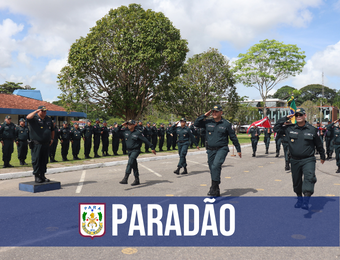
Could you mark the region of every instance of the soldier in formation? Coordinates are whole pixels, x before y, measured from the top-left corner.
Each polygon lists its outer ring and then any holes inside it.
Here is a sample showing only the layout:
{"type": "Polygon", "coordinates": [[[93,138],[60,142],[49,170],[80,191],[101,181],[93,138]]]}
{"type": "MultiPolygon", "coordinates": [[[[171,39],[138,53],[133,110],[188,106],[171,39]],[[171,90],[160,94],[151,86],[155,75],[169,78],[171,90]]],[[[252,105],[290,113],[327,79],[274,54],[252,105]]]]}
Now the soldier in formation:
{"type": "Polygon", "coordinates": [[[107,122],[105,121],[103,121],[103,126],[101,128],[102,145],[102,155],[105,156],[110,156],[110,154],[108,154],[109,138],[109,129],[107,127],[107,122]]]}
{"type": "Polygon", "coordinates": [[[28,147],[29,134],[29,130],[27,126],[25,126],[25,119],[23,118],[22,117],[19,121],[19,126],[16,127],[15,132],[16,141],[18,156],[19,162],[20,160],[20,165],[27,165],[27,163],[25,161],[27,157],[28,147]]]}
{"type": "Polygon", "coordinates": [[[79,128],[79,124],[76,122],[75,124],[74,122],[74,127],[71,131],[70,138],[72,145],[72,150],[73,160],[80,160],[80,158],[78,156],[80,150],[81,144],[81,138],[83,137],[83,133],[82,132],[79,128]]]}
{"type": "Polygon", "coordinates": [[[69,149],[70,140],[71,136],[71,130],[68,126],[67,120],[63,122],[63,127],[59,129],[58,134],[60,140],[61,146],[61,150],[62,160],[64,161],[68,161],[67,157],[69,149]]]}
{"type": "Polygon", "coordinates": [[[252,147],[253,152],[252,157],[256,157],[257,146],[259,138],[259,137],[261,133],[260,129],[255,124],[255,126],[251,128],[249,132],[249,136],[251,137],[251,141],[252,147]]]}
{"type": "Polygon", "coordinates": [[[11,159],[11,156],[13,152],[13,144],[15,140],[15,126],[11,121],[11,116],[7,115],[5,118],[5,122],[1,125],[0,126],[0,139],[2,146],[3,160],[4,164],[2,168],[13,167],[10,163],[11,159]]]}

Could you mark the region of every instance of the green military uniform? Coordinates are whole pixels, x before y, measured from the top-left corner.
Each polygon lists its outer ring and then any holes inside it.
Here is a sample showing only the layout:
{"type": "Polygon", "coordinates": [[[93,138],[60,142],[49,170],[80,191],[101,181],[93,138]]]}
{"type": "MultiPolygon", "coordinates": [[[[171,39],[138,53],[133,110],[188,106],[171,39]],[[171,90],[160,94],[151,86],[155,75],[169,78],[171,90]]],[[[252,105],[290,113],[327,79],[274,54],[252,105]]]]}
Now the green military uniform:
{"type": "Polygon", "coordinates": [[[59,129],[56,127],[54,127],[54,137],[52,145],[49,146],[49,154],[50,162],[58,162],[55,159],[55,155],[58,143],[59,137],[59,129]]]}
{"type": "MultiPolygon", "coordinates": [[[[101,129],[100,125],[97,122],[93,127],[93,133],[94,149],[94,157],[96,158],[101,157],[98,154],[98,150],[100,145],[101,129]]],[[[95,121],[99,121],[98,119],[95,121]]]]}
{"type": "Polygon", "coordinates": [[[20,162],[20,165],[27,165],[27,163],[25,161],[27,157],[28,148],[29,130],[27,126],[23,126],[23,127],[19,125],[19,126],[16,127],[15,133],[17,146],[18,158],[20,162]]]}
{"type": "Polygon", "coordinates": [[[164,125],[165,124],[161,123],[160,127],[157,132],[159,137],[160,137],[159,140],[159,151],[163,151],[164,139],[165,132],[164,125]]]}
{"type": "MultiPolygon", "coordinates": [[[[152,130],[149,122],[147,122],[147,126],[144,129],[144,133],[143,133],[147,140],[150,142],[152,141],[152,130]]],[[[149,146],[146,142],[145,144],[145,152],[148,153],[149,153],[149,146]]]]}
{"type": "Polygon", "coordinates": [[[334,126],[334,123],[330,124],[332,125],[334,134],[333,140],[334,148],[336,156],[336,164],[338,167],[336,173],[340,173],[340,126],[338,125],[334,126]]]}
{"type": "MultiPolygon", "coordinates": [[[[314,187],[317,180],[315,174],[315,169],[316,159],[314,154],[315,152],[315,146],[320,154],[321,160],[325,160],[325,152],[320,139],[317,133],[317,129],[305,121],[305,125],[301,127],[297,124],[287,125],[284,133],[287,135],[289,151],[291,155],[291,167],[294,192],[298,195],[298,201],[295,205],[296,208],[301,207],[308,210],[309,197],[314,193],[314,187]],[[305,198],[302,205],[302,194],[304,194],[305,198]],[[302,175],[304,178],[302,181],[302,175]]],[[[274,131],[277,132],[283,129],[283,125],[288,119],[288,117],[283,117],[277,121],[274,127],[274,131]]],[[[303,107],[296,110],[296,114],[305,114],[303,107]]]]}
{"type": "MultiPolygon", "coordinates": [[[[239,154],[241,152],[241,148],[238,140],[232,127],[231,123],[223,118],[218,122],[213,119],[207,119],[205,115],[201,115],[196,119],[195,124],[196,127],[205,128],[206,130],[206,140],[207,146],[206,146],[208,157],[208,161],[212,182],[208,195],[216,194],[216,196],[220,196],[218,184],[219,185],[221,181],[221,172],[222,166],[229,151],[228,144],[230,138],[239,154]]],[[[222,107],[220,105],[216,105],[212,110],[218,111],[222,111],[222,107]]]]}
{"type": "Polygon", "coordinates": [[[166,128],[166,132],[167,146],[167,151],[170,151],[171,149],[172,143],[173,133],[171,129],[171,127],[172,127],[170,123],[169,122],[169,126],[166,128]]]}
{"type": "MultiPolygon", "coordinates": [[[[140,149],[142,144],[142,142],[147,143],[152,150],[154,150],[154,148],[152,144],[146,139],[140,131],[135,129],[131,132],[127,127],[125,130],[120,131],[120,133],[121,137],[125,140],[128,152],[128,161],[125,173],[125,177],[123,179],[120,183],[123,184],[127,184],[127,182],[128,178],[131,173],[132,169],[135,177],[135,181],[130,185],[136,185],[140,184],[139,181],[139,172],[138,167],[137,158],[140,153],[140,149]]],[[[128,124],[135,124],[135,120],[129,120],[128,124]]]]}
{"type": "MultiPolygon", "coordinates": [[[[189,127],[185,126],[184,127],[178,126],[176,125],[178,124],[174,124],[171,128],[171,132],[173,132],[177,137],[178,153],[180,157],[180,158],[179,162],[177,166],[177,170],[174,171],[175,174],[179,174],[181,168],[184,168],[184,172],[181,174],[187,174],[187,168],[186,157],[189,145],[190,145],[189,140],[197,146],[199,145],[196,141],[196,140],[189,127]]],[[[186,119],[182,117],[181,121],[186,121],[186,119]]]]}
{"type": "Polygon", "coordinates": [[[268,154],[269,147],[271,138],[272,130],[271,128],[265,128],[264,133],[264,141],[266,149],[266,153],[264,154],[268,154]],[[268,132],[269,129],[269,134],[268,132]]]}
{"type": "MultiPolygon", "coordinates": [[[[35,175],[35,182],[44,182],[49,180],[45,178],[45,174],[47,169],[48,158],[48,154],[49,146],[51,142],[53,127],[52,119],[46,115],[44,119],[35,114],[32,119],[27,119],[29,126],[30,138],[33,145],[32,145],[31,149],[33,170],[33,175],[35,175]]],[[[38,109],[47,109],[40,105],[38,109]]]]}
{"type": "Polygon", "coordinates": [[[91,150],[92,140],[93,130],[93,126],[86,125],[82,130],[82,132],[84,140],[84,151],[85,159],[92,158],[89,155],[91,150]]]}
{"type": "MultiPolygon", "coordinates": [[[[2,149],[4,165],[3,168],[9,167],[13,167],[14,166],[10,165],[11,156],[13,152],[13,143],[15,140],[15,126],[12,122],[8,124],[5,121],[0,127],[0,139],[3,143],[2,149]]],[[[11,118],[8,115],[7,118],[11,118]]]]}
{"type": "Polygon", "coordinates": [[[78,128],[78,130],[75,126],[72,131],[71,129],[70,139],[72,144],[72,150],[73,160],[79,160],[80,158],[78,156],[80,150],[81,144],[81,139],[83,136],[83,135],[82,131],[78,128]]]}
{"type": "MultiPolygon", "coordinates": [[[[108,152],[109,140],[109,130],[106,126],[102,126],[101,128],[102,136],[101,134],[102,140],[102,152],[103,156],[109,156],[108,152]]],[[[102,122],[105,123],[105,121],[102,122]]]]}
{"type": "Polygon", "coordinates": [[[154,123],[151,129],[152,131],[152,141],[153,147],[156,147],[157,146],[158,138],[157,140],[158,132],[158,131],[155,123],[154,123]]]}
{"type": "Polygon", "coordinates": [[[61,150],[62,160],[64,161],[68,161],[67,157],[69,150],[70,141],[71,137],[71,131],[69,127],[63,127],[59,129],[58,134],[59,138],[61,141],[61,150]]]}
{"type": "Polygon", "coordinates": [[[327,130],[325,134],[326,147],[327,159],[331,159],[332,157],[333,152],[334,148],[333,146],[334,132],[334,123],[330,123],[332,124],[328,124],[326,127],[327,130]]]}
{"type": "Polygon", "coordinates": [[[261,133],[259,128],[251,128],[249,132],[249,133],[251,136],[251,140],[253,153],[252,156],[254,157],[256,156],[257,146],[259,138],[259,137],[261,133]]]}
{"type": "MultiPolygon", "coordinates": [[[[114,127],[111,132],[112,134],[112,150],[114,155],[118,155],[119,143],[119,129],[118,127],[114,127]]],[[[114,123],[114,125],[117,125],[117,123],[114,123]]]]}

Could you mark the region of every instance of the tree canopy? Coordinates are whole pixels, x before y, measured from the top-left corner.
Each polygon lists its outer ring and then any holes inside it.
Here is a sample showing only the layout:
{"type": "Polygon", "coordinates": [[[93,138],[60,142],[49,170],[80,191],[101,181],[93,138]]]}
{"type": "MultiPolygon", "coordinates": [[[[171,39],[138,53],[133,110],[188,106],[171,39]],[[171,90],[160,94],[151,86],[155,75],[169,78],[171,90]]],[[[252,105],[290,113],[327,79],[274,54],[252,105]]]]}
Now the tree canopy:
{"type": "MultiPolygon", "coordinates": [[[[300,89],[299,103],[300,102],[302,103],[309,100],[315,103],[316,102],[321,98],[322,98],[322,85],[320,84],[310,84],[300,89]]],[[[329,87],[324,86],[324,97],[327,101],[327,103],[332,104],[336,95],[336,90],[328,88],[329,87]]]]}
{"type": "Polygon", "coordinates": [[[139,4],[132,4],[127,7],[123,6],[116,9],[111,9],[108,14],[98,21],[85,38],[81,37],[71,47],[68,58],[68,65],[61,70],[58,83],[62,93],[60,97],[69,109],[77,102],[89,102],[97,105],[99,109],[106,111],[110,114],[126,119],[138,119],[145,109],[155,98],[162,100],[160,93],[167,93],[171,80],[178,75],[188,53],[187,40],[181,39],[180,31],[173,26],[171,22],[163,13],[150,10],[144,10],[139,4]]]}
{"type": "MultiPolygon", "coordinates": [[[[258,90],[265,104],[269,91],[273,89],[277,83],[286,79],[291,76],[295,76],[302,72],[302,69],[305,64],[305,57],[304,52],[299,49],[296,45],[282,43],[275,40],[271,40],[265,39],[254,45],[244,54],[239,54],[238,59],[235,63],[235,69],[237,81],[248,87],[253,87],[258,90]]],[[[264,109],[264,116],[266,116],[266,109],[264,109]]]]}
{"type": "Polygon", "coordinates": [[[10,82],[6,81],[5,83],[0,85],[0,93],[11,94],[15,91],[13,90],[20,89],[24,89],[24,87],[20,86],[24,83],[20,83],[10,82]]]}

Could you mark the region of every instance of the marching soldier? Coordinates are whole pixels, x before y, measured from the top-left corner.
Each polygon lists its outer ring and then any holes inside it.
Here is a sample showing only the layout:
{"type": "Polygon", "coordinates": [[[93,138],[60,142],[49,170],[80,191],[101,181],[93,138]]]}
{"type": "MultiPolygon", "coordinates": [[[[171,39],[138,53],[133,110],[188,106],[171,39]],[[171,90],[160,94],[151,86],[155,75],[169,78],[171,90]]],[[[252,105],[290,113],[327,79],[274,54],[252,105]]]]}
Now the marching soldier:
{"type": "Polygon", "coordinates": [[[181,118],[181,120],[176,122],[171,128],[171,132],[177,135],[178,151],[180,158],[177,168],[174,172],[175,174],[179,175],[180,173],[180,169],[184,167],[184,172],[183,170],[182,174],[188,174],[187,169],[186,157],[189,145],[189,139],[191,139],[193,144],[194,142],[198,150],[199,149],[198,142],[197,144],[196,140],[189,127],[186,126],[186,120],[185,118],[181,118]],[[180,122],[181,126],[177,128],[177,124],[180,122]]]}
{"type": "Polygon", "coordinates": [[[103,125],[101,129],[102,141],[102,152],[103,156],[110,156],[110,154],[108,154],[109,138],[109,129],[107,127],[107,122],[105,121],[103,121],[103,125]]]}
{"type": "Polygon", "coordinates": [[[272,130],[271,128],[265,128],[264,133],[264,142],[266,147],[266,151],[265,154],[268,154],[269,147],[271,138],[272,130]]]}
{"type": "Polygon", "coordinates": [[[253,151],[252,157],[256,157],[257,146],[259,138],[259,137],[261,133],[258,127],[258,126],[255,125],[253,128],[251,128],[249,132],[249,136],[251,136],[252,149],[253,151]]]}
{"type": "Polygon", "coordinates": [[[120,184],[127,184],[128,182],[129,175],[130,175],[132,170],[133,170],[135,178],[134,182],[131,184],[132,186],[140,184],[138,167],[137,158],[140,152],[140,147],[141,149],[142,142],[147,143],[152,150],[152,153],[156,155],[156,154],[155,150],[153,146],[143,135],[140,131],[135,129],[136,125],[134,120],[130,120],[127,122],[123,123],[123,126],[129,127],[125,130],[120,132],[120,133],[125,140],[128,152],[128,158],[129,158],[125,173],[125,175],[122,181],[120,181],[120,184]]]}
{"type": "Polygon", "coordinates": [[[22,117],[19,121],[19,126],[16,127],[15,132],[16,142],[17,146],[18,158],[20,162],[20,165],[27,165],[27,163],[25,161],[27,157],[28,147],[29,131],[27,126],[25,126],[25,119],[23,118],[22,117]]]}
{"type": "Polygon", "coordinates": [[[7,115],[5,118],[5,122],[0,126],[0,138],[2,145],[3,158],[4,164],[3,168],[12,167],[13,167],[10,163],[12,152],[13,154],[13,144],[15,140],[15,126],[11,121],[11,116],[7,115]]]}
{"type": "Polygon", "coordinates": [[[162,124],[161,122],[160,127],[158,130],[159,142],[159,151],[163,151],[164,139],[165,131],[163,122],[162,124]]]}
{"type": "Polygon", "coordinates": [[[119,130],[118,125],[115,121],[114,123],[114,126],[112,130],[112,150],[114,155],[118,155],[119,143],[119,130]]]}
{"type": "Polygon", "coordinates": [[[81,143],[81,139],[83,135],[82,131],[79,129],[79,125],[76,121],[76,123],[74,123],[74,127],[71,131],[70,139],[72,144],[72,148],[73,160],[80,160],[80,158],[78,156],[80,149],[81,143]]]}
{"type": "Polygon", "coordinates": [[[93,131],[93,127],[90,120],[89,121],[88,119],[87,124],[82,130],[83,137],[84,143],[84,151],[85,159],[87,159],[92,158],[89,155],[91,150],[92,140],[93,131]]]}
{"type": "Polygon", "coordinates": [[[93,132],[94,148],[94,156],[95,158],[99,158],[98,151],[100,145],[101,129],[100,124],[99,126],[100,121],[97,117],[96,122],[96,123],[93,127],[93,132]]]}
{"type": "MultiPolygon", "coordinates": [[[[317,180],[315,174],[315,166],[316,162],[315,153],[315,146],[320,153],[321,161],[320,159],[322,165],[325,160],[325,152],[320,138],[317,134],[317,129],[311,125],[306,120],[306,111],[302,108],[298,108],[295,113],[296,123],[288,126],[286,126],[285,133],[288,138],[288,145],[291,156],[291,168],[294,192],[298,195],[298,200],[294,207],[309,210],[309,201],[311,196],[314,192],[314,187],[317,180]]],[[[294,115],[289,115],[278,120],[274,127],[274,131],[277,132],[283,128],[283,124],[294,115]]]]}
{"type": "Polygon", "coordinates": [[[153,123],[153,125],[151,129],[152,131],[152,143],[155,148],[156,148],[158,139],[157,140],[158,135],[158,131],[156,125],[156,123],[153,123]]]}
{"type": "Polygon", "coordinates": [[[64,161],[68,161],[67,156],[69,151],[69,147],[71,135],[71,131],[66,120],[63,122],[63,126],[61,129],[60,128],[58,133],[61,145],[61,150],[62,160],[64,161]]]}
{"type": "Polygon", "coordinates": [[[277,132],[275,137],[276,149],[276,156],[274,157],[279,157],[282,140],[282,134],[277,132]]]}
{"type": "Polygon", "coordinates": [[[59,132],[57,126],[56,128],[56,124],[52,119],[53,127],[54,137],[53,142],[51,146],[49,146],[49,154],[50,162],[58,162],[55,160],[55,156],[58,143],[59,137],[59,132]]]}
{"type": "Polygon", "coordinates": [[[169,121],[169,125],[166,129],[167,146],[167,151],[170,151],[171,150],[170,147],[171,149],[173,134],[171,129],[172,125],[169,121]]]}
{"type": "Polygon", "coordinates": [[[334,123],[333,126],[329,120],[327,127],[326,125],[326,128],[327,130],[325,134],[326,147],[327,157],[326,159],[328,160],[332,158],[333,151],[334,149],[333,145],[334,131],[334,123]]]}
{"type": "MultiPolygon", "coordinates": [[[[144,130],[144,135],[149,142],[153,141],[152,140],[152,130],[150,124],[150,122],[147,122],[147,124],[144,130]]],[[[146,153],[150,153],[149,151],[149,147],[147,143],[145,143],[145,151],[146,153]]]]}
{"type": "Polygon", "coordinates": [[[205,128],[199,128],[200,135],[201,147],[205,147],[205,138],[206,132],[205,128]]]}
{"type": "Polygon", "coordinates": [[[331,143],[333,143],[336,156],[336,164],[338,167],[336,173],[340,173],[340,127],[339,125],[340,119],[337,120],[327,126],[328,131],[332,131],[333,138],[331,141],[331,143]],[[337,123],[339,124],[336,124],[337,123]]]}
{"type": "Polygon", "coordinates": [[[208,160],[209,168],[211,176],[212,184],[208,193],[208,195],[215,197],[220,196],[220,192],[219,185],[221,181],[221,172],[222,166],[229,151],[228,143],[230,138],[234,145],[240,158],[242,157],[240,144],[237,138],[230,122],[222,117],[223,112],[221,105],[215,105],[212,109],[203,115],[198,117],[195,122],[195,127],[206,128],[206,139],[207,143],[206,147],[208,156],[208,160]],[[213,119],[208,119],[206,118],[212,114],[213,119]]]}

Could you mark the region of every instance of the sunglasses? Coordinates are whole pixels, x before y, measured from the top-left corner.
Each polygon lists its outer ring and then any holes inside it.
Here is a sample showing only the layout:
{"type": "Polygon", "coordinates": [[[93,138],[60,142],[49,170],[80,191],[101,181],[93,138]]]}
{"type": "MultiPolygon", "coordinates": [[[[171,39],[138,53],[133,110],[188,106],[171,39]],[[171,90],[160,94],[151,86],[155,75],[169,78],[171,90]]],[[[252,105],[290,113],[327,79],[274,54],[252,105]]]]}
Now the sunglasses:
{"type": "Polygon", "coordinates": [[[295,114],[295,117],[303,117],[305,115],[301,114],[295,114]]]}

